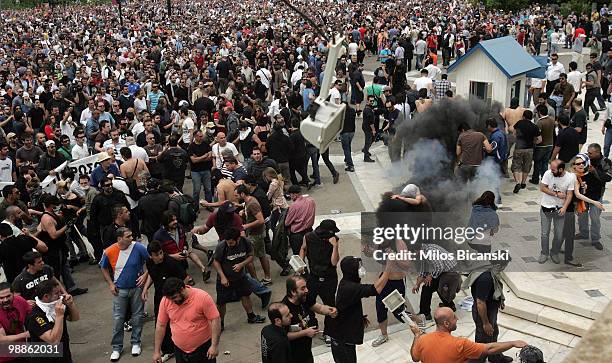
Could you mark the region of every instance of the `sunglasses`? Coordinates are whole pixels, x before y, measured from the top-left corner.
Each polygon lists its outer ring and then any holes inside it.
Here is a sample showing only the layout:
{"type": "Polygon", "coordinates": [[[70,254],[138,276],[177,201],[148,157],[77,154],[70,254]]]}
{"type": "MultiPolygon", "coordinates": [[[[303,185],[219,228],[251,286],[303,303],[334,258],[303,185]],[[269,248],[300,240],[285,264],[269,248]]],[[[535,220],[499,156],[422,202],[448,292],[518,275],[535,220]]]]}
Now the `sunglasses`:
{"type": "Polygon", "coordinates": [[[573,165],[575,166],[584,165],[584,162],[575,162],[573,165]]]}

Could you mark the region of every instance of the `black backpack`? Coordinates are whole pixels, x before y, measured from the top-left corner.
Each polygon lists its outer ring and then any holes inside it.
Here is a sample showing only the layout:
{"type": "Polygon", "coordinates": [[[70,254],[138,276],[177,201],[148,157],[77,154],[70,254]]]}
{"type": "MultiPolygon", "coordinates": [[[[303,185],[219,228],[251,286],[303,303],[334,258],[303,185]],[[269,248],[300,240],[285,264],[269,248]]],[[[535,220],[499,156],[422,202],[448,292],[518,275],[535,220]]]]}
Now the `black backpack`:
{"type": "Polygon", "coordinates": [[[141,160],[137,159],[136,165],[133,172],[131,176],[124,179],[125,182],[129,190],[129,197],[135,201],[139,200],[142,196],[142,192],[139,190],[135,179],[134,180],[134,175],[137,169],[138,163],[141,160]]]}
{"type": "Polygon", "coordinates": [[[169,203],[175,203],[177,206],[177,219],[180,224],[184,226],[189,226],[194,224],[197,218],[199,209],[199,204],[195,202],[191,196],[184,194],[183,194],[170,198],[169,203]]]}

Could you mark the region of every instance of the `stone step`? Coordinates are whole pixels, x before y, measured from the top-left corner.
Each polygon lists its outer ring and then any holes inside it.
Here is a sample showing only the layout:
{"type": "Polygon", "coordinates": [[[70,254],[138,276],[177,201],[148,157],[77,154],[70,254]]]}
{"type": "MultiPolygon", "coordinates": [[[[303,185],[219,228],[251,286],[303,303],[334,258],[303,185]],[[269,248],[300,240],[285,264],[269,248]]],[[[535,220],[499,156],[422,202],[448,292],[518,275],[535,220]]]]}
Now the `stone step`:
{"type": "MultiPolygon", "coordinates": [[[[506,298],[505,303],[504,315],[508,315],[539,325],[528,324],[525,327],[529,326],[530,330],[539,329],[538,325],[547,333],[551,334],[552,338],[556,338],[555,332],[550,332],[546,330],[552,328],[559,332],[563,339],[567,339],[567,335],[582,336],[588,331],[594,320],[549,306],[523,299],[515,295],[513,291],[506,287],[504,293],[506,298]]],[[[509,326],[507,327],[517,330],[517,327],[509,326]]],[[[556,341],[547,337],[545,339],[556,341]]],[[[557,343],[563,344],[561,341],[557,343]]],[[[530,334],[529,332],[524,332],[530,334]]]]}
{"type": "MultiPolygon", "coordinates": [[[[498,317],[498,325],[502,328],[518,332],[522,335],[529,335],[546,341],[550,341],[571,348],[575,347],[581,339],[581,337],[540,324],[529,321],[522,318],[511,315],[501,311],[498,317]]],[[[529,337],[524,337],[523,340],[529,341],[529,337]]]]}
{"type": "Polygon", "coordinates": [[[578,288],[574,282],[567,279],[554,279],[555,273],[547,272],[503,272],[503,277],[506,284],[513,292],[517,296],[523,299],[564,311],[590,319],[595,319],[599,317],[609,302],[607,297],[594,298],[588,295],[586,291],[578,288]]]}

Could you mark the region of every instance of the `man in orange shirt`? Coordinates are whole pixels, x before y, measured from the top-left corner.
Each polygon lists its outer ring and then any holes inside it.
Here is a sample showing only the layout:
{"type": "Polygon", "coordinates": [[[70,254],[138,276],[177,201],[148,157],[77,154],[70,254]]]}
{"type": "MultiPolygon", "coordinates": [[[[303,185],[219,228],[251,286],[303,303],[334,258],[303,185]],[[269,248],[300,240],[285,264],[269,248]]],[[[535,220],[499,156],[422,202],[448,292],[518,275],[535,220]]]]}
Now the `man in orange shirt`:
{"type": "Polygon", "coordinates": [[[172,327],[172,339],[175,345],[175,358],[177,363],[192,362],[210,363],[216,361],[221,328],[219,311],[210,295],[205,291],[187,286],[179,278],[169,277],[164,284],[163,292],[164,296],[161,301],[157,318],[153,362],[161,362],[161,344],[169,321],[172,327]]]}
{"type": "Polygon", "coordinates": [[[436,323],[436,331],[431,333],[425,334],[416,326],[410,328],[415,335],[411,349],[411,356],[414,362],[419,361],[423,363],[463,363],[469,359],[475,362],[482,361],[488,356],[498,354],[514,347],[521,348],[528,344],[523,341],[498,342],[485,344],[477,343],[465,338],[451,336],[451,332],[456,330],[458,318],[450,308],[443,307],[435,310],[434,319],[436,323]]]}

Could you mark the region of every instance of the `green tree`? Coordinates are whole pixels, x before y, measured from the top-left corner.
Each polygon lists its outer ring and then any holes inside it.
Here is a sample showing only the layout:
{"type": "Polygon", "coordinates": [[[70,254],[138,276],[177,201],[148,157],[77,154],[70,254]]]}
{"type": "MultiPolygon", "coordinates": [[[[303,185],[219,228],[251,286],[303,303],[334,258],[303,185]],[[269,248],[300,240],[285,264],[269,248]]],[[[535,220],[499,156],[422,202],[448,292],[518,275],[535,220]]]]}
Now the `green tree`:
{"type": "Polygon", "coordinates": [[[501,9],[511,11],[515,11],[524,9],[528,6],[529,2],[528,0],[484,0],[484,4],[487,8],[496,9],[501,9]]]}
{"type": "Polygon", "coordinates": [[[570,1],[563,2],[560,7],[560,11],[563,16],[566,16],[574,12],[577,14],[585,13],[589,14],[591,6],[588,1],[580,0],[568,0],[570,1]]]}

